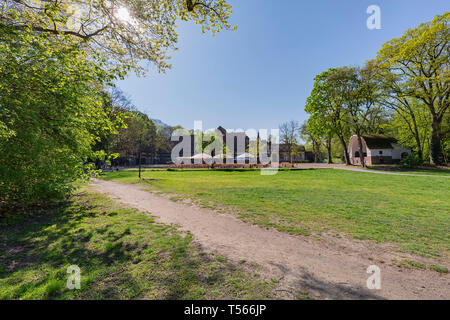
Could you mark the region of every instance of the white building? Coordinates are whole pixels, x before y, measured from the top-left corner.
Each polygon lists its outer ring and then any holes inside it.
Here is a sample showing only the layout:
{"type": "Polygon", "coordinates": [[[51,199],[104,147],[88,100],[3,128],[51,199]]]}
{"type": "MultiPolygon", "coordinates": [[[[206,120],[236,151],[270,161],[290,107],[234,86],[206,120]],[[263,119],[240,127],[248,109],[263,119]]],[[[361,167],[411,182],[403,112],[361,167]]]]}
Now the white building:
{"type": "MultiPolygon", "coordinates": [[[[370,135],[362,135],[363,152],[366,165],[398,163],[404,157],[411,153],[411,149],[400,145],[397,143],[396,139],[384,135],[376,134],[370,135]]],[[[360,165],[360,159],[358,138],[357,135],[353,135],[350,139],[348,148],[351,164],[360,165]]]]}

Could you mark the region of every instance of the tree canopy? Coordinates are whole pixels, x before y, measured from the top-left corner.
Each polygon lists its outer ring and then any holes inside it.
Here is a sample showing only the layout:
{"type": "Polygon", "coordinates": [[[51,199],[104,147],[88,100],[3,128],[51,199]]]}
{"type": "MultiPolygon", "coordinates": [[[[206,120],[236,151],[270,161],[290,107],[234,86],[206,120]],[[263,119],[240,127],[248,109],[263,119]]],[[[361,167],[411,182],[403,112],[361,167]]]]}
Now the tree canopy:
{"type": "MultiPolygon", "coordinates": [[[[386,42],[373,60],[367,62],[364,67],[348,67],[332,68],[316,76],[313,89],[306,102],[305,111],[311,115],[308,124],[308,132],[318,137],[337,135],[344,149],[346,148],[344,136],[351,132],[360,138],[363,133],[381,133],[388,132],[396,136],[403,143],[413,148],[422,162],[425,154],[429,155],[431,164],[441,164],[448,156],[448,129],[450,84],[450,32],[449,25],[450,13],[445,13],[429,22],[420,24],[417,28],[408,30],[399,38],[386,42]]],[[[361,164],[365,162],[360,149],[361,164]]]]}
{"type": "Polygon", "coordinates": [[[66,35],[70,36],[92,56],[109,63],[111,68],[117,71],[125,72],[131,69],[142,71],[139,61],[145,60],[155,64],[160,72],[170,67],[168,62],[170,50],[175,50],[178,37],[176,30],[178,21],[186,21],[201,25],[202,32],[208,31],[214,34],[222,29],[235,29],[228,22],[232,10],[231,6],[224,0],[209,0],[205,1],[189,0],[127,0],[123,1],[115,0],[2,0],[3,4],[0,8],[0,26],[7,27],[17,30],[61,36],[66,35]]]}
{"type": "Polygon", "coordinates": [[[108,149],[111,143],[111,135],[130,124],[136,132],[147,134],[156,130],[147,130],[152,121],[136,114],[133,121],[125,121],[124,111],[130,107],[119,93],[108,90],[117,78],[122,78],[131,71],[139,73],[145,71],[141,62],[145,61],[156,66],[160,72],[169,68],[169,52],[176,49],[177,36],[176,27],[180,20],[200,24],[203,32],[208,31],[214,34],[222,29],[234,29],[228,22],[232,7],[224,0],[209,0],[204,2],[189,0],[88,0],[2,0],[0,8],[0,176],[0,208],[24,207],[46,202],[52,199],[59,199],[70,191],[73,182],[91,175],[95,159],[103,161],[111,156],[108,149]]]}
{"type": "Polygon", "coordinates": [[[397,97],[401,99],[412,98],[420,100],[428,108],[431,120],[430,157],[431,163],[442,164],[441,131],[442,121],[450,106],[450,25],[450,13],[448,12],[434,18],[431,22],[423,23],[416,28],[407,30],[400,38],[393,39],[385,43],[377,55],[376,60],[377,66],[384,76],[388,78],[397,97]]]}

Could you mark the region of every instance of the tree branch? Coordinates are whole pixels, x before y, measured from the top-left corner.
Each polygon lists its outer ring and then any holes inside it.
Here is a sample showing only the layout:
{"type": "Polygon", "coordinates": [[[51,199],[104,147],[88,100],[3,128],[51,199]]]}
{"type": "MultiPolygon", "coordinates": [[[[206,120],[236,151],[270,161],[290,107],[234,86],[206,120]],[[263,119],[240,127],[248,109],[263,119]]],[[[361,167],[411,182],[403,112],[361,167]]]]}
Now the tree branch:
{"type": "MultiPolygon", "coordinates": [[[[38,26],[31,26],[31,29],[34,31],[50,33],[52,34],[59,35],[63,34],[64,35],[72,35],[78,37],[82,39],[87,40],[99,34],[105,30],[108,26],[106,25],[101,28],[89,34],[82,34],[78,32],[69,30],[63,30],[51,29],[38,26]]],[[[29,26],[26,25],[13,25],[12,27],[19,30],[24,29],[25,29],[29,26]]]]}

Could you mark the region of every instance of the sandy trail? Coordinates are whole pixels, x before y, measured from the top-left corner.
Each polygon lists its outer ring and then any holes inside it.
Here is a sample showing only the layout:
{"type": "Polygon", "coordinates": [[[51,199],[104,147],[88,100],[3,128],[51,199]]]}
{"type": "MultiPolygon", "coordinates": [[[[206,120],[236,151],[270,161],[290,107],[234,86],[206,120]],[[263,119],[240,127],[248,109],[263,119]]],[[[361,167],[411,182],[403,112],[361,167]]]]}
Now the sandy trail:
{"type": "MultiPolygon", "coordinates": [[[[212,210],[173,201],[165,197],[142,189],[136,185],[123,184],[96,179],[92,183],[99,192],[107,194],[112,198],[132,207],[145,211],[156,217],[160,222],[179,225],[181,229],[190,231],[196,240],[205,250],[213,251],[234,261],[244,260],[257,265],[259,270],[269,278],[281,279],[279,286],[291,297],[297,292],[306,291],[314,298],[325,299],[450,299],[450,277],[433,271],[413,269],[403,269],[391,264],[392,258],[401,259],[390,248],[373,244],[367,241],[324,236],[323,241],[307,237],[293,236],[273,230],[269,230],[243,222],[228,214],[220,214],[212,210]],[[381,290],[367,290],[366,282],[370,274],[366,273],[368,266],[374,264],[381,268],[381,290]]],[[[402,257],[409,257],[402,253],[402,257]]]]}

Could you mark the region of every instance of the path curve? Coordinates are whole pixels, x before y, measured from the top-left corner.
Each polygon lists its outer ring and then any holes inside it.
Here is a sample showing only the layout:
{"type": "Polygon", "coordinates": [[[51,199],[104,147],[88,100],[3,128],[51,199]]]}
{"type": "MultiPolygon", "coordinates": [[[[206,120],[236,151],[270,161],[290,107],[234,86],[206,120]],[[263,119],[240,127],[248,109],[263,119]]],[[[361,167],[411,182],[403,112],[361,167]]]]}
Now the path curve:
{"type": "Polygon", "coordinates": [[[97,191],[108,195],[112,198],[125,204],[143,211],[147,211],[161,222],[179,225],[181,229],[190,231],[198,243],[206,250],[215,252],[234,261],[245,260],[260,266],[260,271],[269,278],[280,279],[280,285],[293,296],[300,291],[308,291],[314,298],[325,299],[448,299],[450,295],[450,281],[448,275],[441,275],[436,272],[411,269],[401,269],[388,263],[392,257],[391,250],[362,241],[355,240],[321,241],[306,237],[294,236],[245,223],[229,214],[221,214],[209,209],[172,201],[166,197],[144,190],[138,185],[124,184],[96,179],[91,183],[97,191]],[[381,268],[382,290],[368,290],[366,284],[367,279],[370,275],[366,273],[368,266],[376,263],[381,268]],[[379,263],[374,262],[374,256],[379,263]]]}
{"type": "Polygon", "coordinates": [[[450,175],[425,174],[421,174],[407,173],[388,171],[378,170],[372,170],[359,167],[355,166],[348,166],[344,164],[338,164],[316,163],[301,163],[299,164],[295,164],[295,168],[306,169],[330,169],[345,170],[349,171],[369,173],[380,174],[395,175],[404,176],[427,177],[446,178],[450,178],[450,175]]]}
{"type": "Polygon", "coordinates": [[[384,171],[380,171],[370,170],[359,168],[338,167],[333,168],[339,170],[344,170],[357,172],[372,173],[378,174],[393,175],[404,176],[425,177],[448,178],[450,178],[450,175],[439,175],[419,174],[413,174],[394,172],[384,171]]]}

